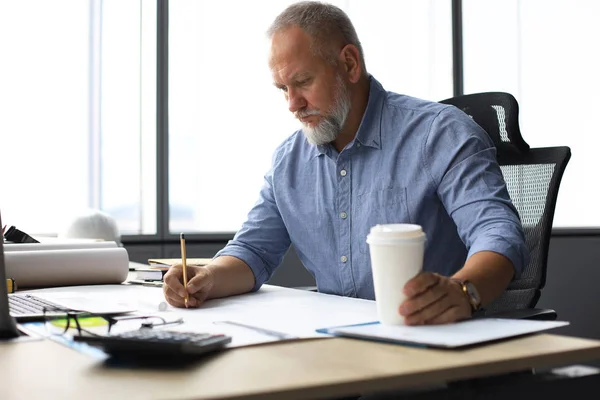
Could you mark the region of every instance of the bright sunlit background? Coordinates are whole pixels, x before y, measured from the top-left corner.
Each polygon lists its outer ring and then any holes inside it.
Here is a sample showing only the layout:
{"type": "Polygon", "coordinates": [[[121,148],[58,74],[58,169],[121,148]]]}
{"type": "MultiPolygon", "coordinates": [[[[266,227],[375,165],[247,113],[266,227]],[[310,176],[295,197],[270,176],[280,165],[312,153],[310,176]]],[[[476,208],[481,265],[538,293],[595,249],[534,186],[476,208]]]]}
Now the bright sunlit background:
{"type": "MultiPolygon", "coordinates": [[[[123,234],[157,235],[156,60],[157,0],[0,0],[0,158],[3,167],[0,179],[0,205],[3,221],[31,233],[54,233],[77,209],[100,208],[117,218],[123,234]]],[[[264,33],[275,16],[292,1],[227,1],[169,0],[169,188],[170,217],[168,230],[204,233],[235,232],[255,201],[275,148],[299,127],[288,111],[282,95],[273,86],[267,64],[268,44],[264,33]]],[[[600,189],[589,180],[599,169],[593,153],[598,135],[594,118],[600,106],[600,62],[590,47],[600,31],[594,17],[600,14],[600,3],[590,0],[463,0],[464,92],[509,91],[520,101],[522,135],[533,146],[569,145],[574,153],[564,175],[553,225],[563,227],[599,227],[600,217],[595,208],[600,189]]],[[[368,70],[389,90],[437,101],[453,96],[451,0],[348,0],[332,2],[348,12],[362,41],[368,70]]]]}
{"type": "MultiPolygon", "coordinates": [[[[282,94],[273,86],[271,74],[267,65],[268,43],[265,32],[278,13],[293,1],[262,1],[259,13],[255,2],[237,1],[233,13],[231,2],[170,0],[169,74],[170,92],[169,135],[171,231],[233,232],[238,230],[256,199],[276,147],[301,126],[289,112],[282,94]]],[[[346,10],[354,23],[366,53],[367,69],[389,90],[399,91],[434,100],[452,96],[451,26],[450,1],[334,1],[333,3],[346,10]]]]}

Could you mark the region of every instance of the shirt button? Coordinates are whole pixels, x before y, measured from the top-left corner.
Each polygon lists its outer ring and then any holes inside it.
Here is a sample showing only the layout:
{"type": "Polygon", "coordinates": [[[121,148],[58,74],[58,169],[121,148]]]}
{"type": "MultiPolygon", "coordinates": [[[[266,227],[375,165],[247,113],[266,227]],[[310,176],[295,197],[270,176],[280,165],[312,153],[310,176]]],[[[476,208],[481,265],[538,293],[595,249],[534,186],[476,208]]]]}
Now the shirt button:
{"type": "Polygon", "coordinates": [[[347,218],[347,213],[345,212],[341,212],[340,214],[340,218],[345,219],[347,218]]]}
{"type": "Polygon", "coordinates": [[[359,143],[357,143],[357,147],[361,147],[361,144],[359,143]]]}
{"type": "Polygon", "coordinates": [[[342,263],[346,263],[348,259],[346,256],[341,256],[340,260],[341,260],[342,263]]]}
{"type": "Polygon", "coordinates": [[[340,175],[342,176],[346,176],[347,175],[347,171],[343,169],[340,171],[340,175]]]}

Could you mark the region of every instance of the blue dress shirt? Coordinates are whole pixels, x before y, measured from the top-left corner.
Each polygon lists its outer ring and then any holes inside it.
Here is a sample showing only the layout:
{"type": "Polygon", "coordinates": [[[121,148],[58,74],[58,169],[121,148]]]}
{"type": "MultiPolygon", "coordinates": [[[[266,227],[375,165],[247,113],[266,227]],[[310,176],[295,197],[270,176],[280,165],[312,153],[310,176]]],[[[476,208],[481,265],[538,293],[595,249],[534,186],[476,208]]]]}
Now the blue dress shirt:
{"type": "Polygon", "coordinates": [[[517,213],[510,200],[501,171],[496,161],[494,143],[477,124],[457,108],[385,91],[379,82],[371,77],[368,105],[355,138],[339,154],[332,145],[315,146],[308,143],[302,131],[297,131],[280,145],[274,153],[272,167],[265,177],[259,198],[239,232],[216,256],[231,255],[246,262],[255,274],[255,291],[269,279],[292,243],[304,266],[314,275],[319,292],[369,299],[375,299],[369,252],[366,236],[373,225],[387,223],[409,223],[421,225],[427,237],[423,270],[450,276],[461,268],[468,257],[480,251],[494,251],[511,259],[518,277],[528,258],[522,227],[517,213]]]}

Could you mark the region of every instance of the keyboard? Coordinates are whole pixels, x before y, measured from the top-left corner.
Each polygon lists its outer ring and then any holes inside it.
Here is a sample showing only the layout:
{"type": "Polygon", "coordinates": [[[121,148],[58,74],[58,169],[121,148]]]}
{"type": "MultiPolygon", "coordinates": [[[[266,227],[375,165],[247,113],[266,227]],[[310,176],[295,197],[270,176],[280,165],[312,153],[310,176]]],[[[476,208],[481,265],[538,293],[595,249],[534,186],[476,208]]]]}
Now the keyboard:
{"type": "Polygon", "coordinates": [[[44,307],[48,310],[53,310],[61,308],[57,305],[48,301],[29,294],[8,294],[9,304],[9,309],[10,313],[18,322],[39,321],[43,320],[44,312],[43,314],[44,307]]]}
{"type": "Polygon", "coordinates": [[[142,356],[147,357],[170,356],[196,356],[217,351],[224,348],[233,339],[228,335],[212,333],[185,332],[148,328],[142,328],[138,330],[104,336],[74,336],[73,341],[82,342],[99,348],[109,355],[118,356],[142,356]]]}

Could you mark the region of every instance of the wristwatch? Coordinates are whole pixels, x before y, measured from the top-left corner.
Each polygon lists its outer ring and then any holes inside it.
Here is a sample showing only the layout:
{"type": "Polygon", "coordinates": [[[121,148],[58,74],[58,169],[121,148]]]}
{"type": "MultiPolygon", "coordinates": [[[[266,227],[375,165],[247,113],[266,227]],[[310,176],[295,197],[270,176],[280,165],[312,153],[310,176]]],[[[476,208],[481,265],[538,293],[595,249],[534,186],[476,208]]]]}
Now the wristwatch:
{"type": "Polygon", "coordinates": [[[464,293],[468,300],[473,313],[479,310],[481,306],[481,299],[479,293],[475,287],[470,281],[466,280],[455,279],[453,278],[452,280],[456,281],[461,287],[462,292],[464,293]]]}

